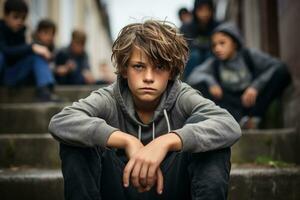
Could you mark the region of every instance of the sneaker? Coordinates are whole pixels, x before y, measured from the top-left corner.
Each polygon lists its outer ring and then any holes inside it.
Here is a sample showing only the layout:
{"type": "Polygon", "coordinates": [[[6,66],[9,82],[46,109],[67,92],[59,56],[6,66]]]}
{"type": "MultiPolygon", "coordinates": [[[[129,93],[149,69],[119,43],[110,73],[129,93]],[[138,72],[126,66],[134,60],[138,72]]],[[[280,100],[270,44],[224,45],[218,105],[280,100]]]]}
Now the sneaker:
{"type": "Polygon", "coordinates": [[[36,98],[37,102],[62,102],[62,99],[53,93],[52,93],[48,87],[37,88],[37,93],[36,98]]]}

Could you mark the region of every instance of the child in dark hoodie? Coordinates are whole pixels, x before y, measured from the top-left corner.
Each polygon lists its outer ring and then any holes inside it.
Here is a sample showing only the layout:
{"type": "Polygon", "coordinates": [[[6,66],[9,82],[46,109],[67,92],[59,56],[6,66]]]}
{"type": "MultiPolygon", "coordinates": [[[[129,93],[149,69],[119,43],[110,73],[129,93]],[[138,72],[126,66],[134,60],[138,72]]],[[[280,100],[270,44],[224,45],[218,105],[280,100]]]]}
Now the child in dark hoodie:
{"type": "Polygon", "coordinates": [[[184,81],[190,74],[194,68],[200,64],[207,58],[211,55],[210,50],[210,37],[213,30],[217,27],[219,23],[214,18],[214,6],[212,0],[195,0],[194,5],[193,15],[193,19],[189,24],[185,24],[181,27],[181,31],[184,35],[188,42],[190,50],[190,54],[183,76],[184,81]]]}
{"type": "Polygon", "coordinates": [[[67,85],[95,84],[96,82],[91,72],[89,62],[88,55],[85,50],[85,46],[87,37],[85,32],[81,30],[74,30],[72,33],[72,38],[69,46],[61,49],[58,51],[55,60],[55,69],[54,69],[56,81],[60,84],[67,85]]]}
{"type": "Polygon", "coordinates": [[[188,53],[187,45],[182,35],[170,23],[150,20],[143,23],[130,24],[123,28],[113,45],[112,59],[116,66],[118,75],[117,81],[111,85],[93,92],[89,97],[80,100],[65,108],[51,119],[49,126],[50,133],[61,142],[60,147],[60,153],[65,184],[65,199],[116,199],[120,200],[151,199],[179,200],[186,199],[226,199],[228,186],[230,167],[230,146],[234,144],[242,134],[238,124],[228,112],[215,105],[212,101],[203,98],[198,92],[179,80],[178,76],[183,72],[188,53]]]}
{"type": "Polygon", "coordinates": [[[289,84],[290,80],[289,74],[285,65],[277,59],[265,53],[252,49],[245,48],[240,34],[235,25],[231,23],[224,23],[215,29],[211,39],[212,47],[212,51],[215,57],[207,60],[193,71],[187,81],[190,84],[195,88],[199,89],[204,96],[213,100],[222,107],[227,109],[241,125],[244,129],[257,128],[265,112],[272,100],[280,95],[285,87],[289,84]]]}
{"type": "Polygon", "coordinates": [[[54,82],[54,78],[46,60],[50,58],[51,54],[46,47],[38,44],[27,44],[25,40],[25,19],[28,12],[28,8],[26,4],[23,0],[7,0],[4,4],[4,18],[0,22],[0,50],[2,59],[3,73],[3,83],[8,86],[16,86],[22,84],[30,79],[29,77],[34,76],[37,89],[37,96],[39,101],[51,101],[55,99],[51,92],[54,82]]]}

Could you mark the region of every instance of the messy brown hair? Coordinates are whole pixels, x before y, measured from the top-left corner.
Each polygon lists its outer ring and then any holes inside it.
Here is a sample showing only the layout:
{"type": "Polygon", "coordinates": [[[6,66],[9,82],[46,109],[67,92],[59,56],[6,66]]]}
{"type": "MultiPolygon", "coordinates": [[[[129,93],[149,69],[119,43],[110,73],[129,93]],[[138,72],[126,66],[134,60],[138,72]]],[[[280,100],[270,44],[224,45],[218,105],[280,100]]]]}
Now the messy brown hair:
{"type": "Polygon", "coordinates": [[[136,23],[130,24],[124,27],[120,32],[112,47],[112,54],[111,59],[116,68],[116,74],[123,74],[126,70],[133,48],[136,47],[140,49],[150,58],[154,65],[158,66],[159,65],[166,67],[166,69],[170,70],[172,78],[182,75],[188,56],[188,48],[187,43],[182,34],[180,34],[178,30],[172,23],[165,21],[152,20],[148,20],[143,23],[136,23]]]}

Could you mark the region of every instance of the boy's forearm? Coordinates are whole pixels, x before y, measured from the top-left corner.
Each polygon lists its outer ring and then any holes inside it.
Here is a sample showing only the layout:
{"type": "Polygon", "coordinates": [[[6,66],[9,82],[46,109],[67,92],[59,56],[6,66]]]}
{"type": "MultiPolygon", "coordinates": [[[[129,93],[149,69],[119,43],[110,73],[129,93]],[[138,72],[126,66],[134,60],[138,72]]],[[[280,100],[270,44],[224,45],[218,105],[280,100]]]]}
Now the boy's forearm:
{"type": "Polygon", "coordinates": [[[166,147],[168,151],[180,151],[182,148],[182,143],[181,139],[176,133],[172,132],[169,133],[164,135],[163,135],[157,138],[157,139],[161,140],[162,144],[162,146],[164,146],[166,147]]]}
{"type": "Polygon", "coordinates": [[[107,143],[107,147],[117,148],[120,149],[124,149],[128,146],[131,141],[135,140],[137,139],[133,136],[129,134],[127,134],[121,131],[116,131],[112,133],[108,139],[107,143]]]}

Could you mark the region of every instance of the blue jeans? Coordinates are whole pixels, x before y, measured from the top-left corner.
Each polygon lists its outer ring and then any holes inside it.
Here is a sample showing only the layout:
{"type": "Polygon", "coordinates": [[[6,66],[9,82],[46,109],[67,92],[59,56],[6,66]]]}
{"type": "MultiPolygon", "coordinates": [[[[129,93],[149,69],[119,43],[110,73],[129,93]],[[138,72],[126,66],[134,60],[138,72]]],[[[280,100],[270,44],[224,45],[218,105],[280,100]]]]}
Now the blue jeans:
{"type": "Polygon", "coordinates": [[[190,51],[190,53],[188,61],[185,68],[183,76],[183,80],[186,80],[193,70],[196,67],[204,62],[211,54],[209,49],[205,50],[206,49],[200,50],[201,49],[192,48],[190,51]]]}
{"type": "Polygon", "coordinates": [[[122,182],[123,170],[126,164],[127,159],[123,150],[114,150],[98,148],[85,148],[69,146],[64,144],[60,144],[60,155],[62,162],[62,169],[64,180],[65,200],[109,200],[113,199],[124,200],[154,200],[158,199],[167,200],[197,199],[214,200],[226,200],[227,196],[230,168],[230,148],[201,153],[171,152],[167,155],[161,166],[164,178],[164,189],[162,195],[157,195],[155,186],[148,192],[138,193],[136,189],[132,187],[124,188],[122,182]]]}
{"type": "Polygon", "coordinates": [[[2,84],[2,80],[4,65],[4,57],[2,53],[0,51],[0,84],[2,84]]]}
{"type": "Polygon", "coordinates": [[[55,84],[54,83],[54,78],[48,63],[44,58],[38,55],[33,54],[28,56],[27,56],[12,66],[6,66],[5,70],[4,71],[4,84],[10,86],[15,86],[19,84],[21,84],[31,75],[35,76],[34,77],[35,81],[37,87],[43,87],[51,85],[55,84]]]}

